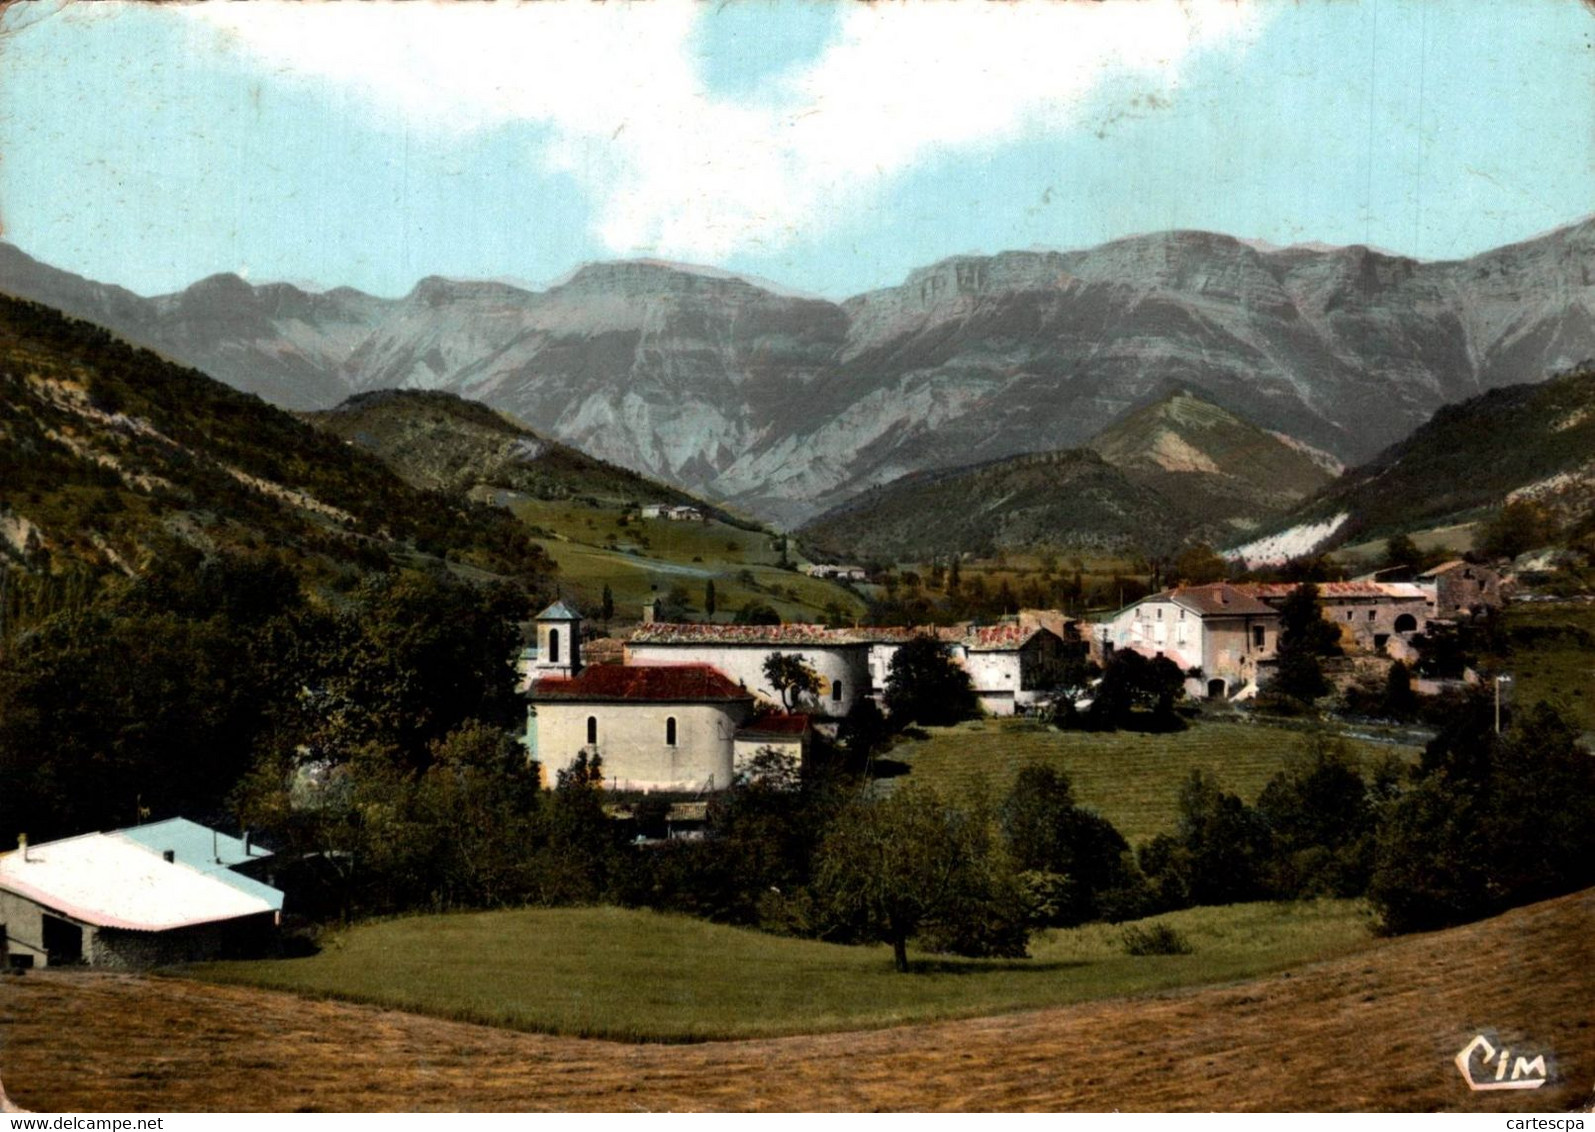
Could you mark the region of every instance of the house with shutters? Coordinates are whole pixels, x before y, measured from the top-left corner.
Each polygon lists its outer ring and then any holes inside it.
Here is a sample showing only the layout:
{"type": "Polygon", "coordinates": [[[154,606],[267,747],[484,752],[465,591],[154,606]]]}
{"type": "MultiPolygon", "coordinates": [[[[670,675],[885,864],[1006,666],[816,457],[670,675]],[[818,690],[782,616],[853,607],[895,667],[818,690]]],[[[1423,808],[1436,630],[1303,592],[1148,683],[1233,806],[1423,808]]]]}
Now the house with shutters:
{"type": "Polygon", "coordinates": [[[1107,661],[1116,650],[1130,649],[1148,657],[1167,657],[1183,671],[1200,670],[1200,675],[1187,678],[1187,694],[1228,699],[1266,683],[1278,644],[1281,617],[1275,608],[1225,582],[1208,585],[1179,587],[1148,596],[1122,609],[1109,620],[1098,625],[1095,640],[1100,659],[1107,661]]]}

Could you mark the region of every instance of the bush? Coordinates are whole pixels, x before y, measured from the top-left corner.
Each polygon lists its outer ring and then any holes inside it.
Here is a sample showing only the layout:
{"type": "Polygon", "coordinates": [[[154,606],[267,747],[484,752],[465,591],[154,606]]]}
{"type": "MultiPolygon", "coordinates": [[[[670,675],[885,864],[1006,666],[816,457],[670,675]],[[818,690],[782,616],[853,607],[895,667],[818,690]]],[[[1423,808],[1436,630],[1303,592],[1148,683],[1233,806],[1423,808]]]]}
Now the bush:
{"type": "Polygon", "coordinates": [[[1194,950],[1184,935],[1167,923],[1156,923],[1151,925],[1128,925],[1121,930],[1121,941],[1126,954],[1133,956],[1178,955],[1191,954],[1194,950]]]}

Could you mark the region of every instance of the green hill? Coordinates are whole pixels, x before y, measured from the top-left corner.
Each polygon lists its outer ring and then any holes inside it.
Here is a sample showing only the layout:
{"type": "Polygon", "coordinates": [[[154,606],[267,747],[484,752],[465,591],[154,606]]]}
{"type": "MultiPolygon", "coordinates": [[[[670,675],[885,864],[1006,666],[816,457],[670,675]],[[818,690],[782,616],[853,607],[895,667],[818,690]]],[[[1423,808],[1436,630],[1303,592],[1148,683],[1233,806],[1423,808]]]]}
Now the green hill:
{"type": "Polygon", "coordinates": [[[503,501],[505,496],[552,500],[584,499],[596,505],[658,503],[693,506],[724,519],[728,514],[686,493],[544,437],[510,415],[444,391],[384,390],[356,395],[332,410],[301,414],[307,422],[377,456],[404,479],[417,487],[503,501]]]}
{"type": "Polygon", "coordinates": [[[952,553],[989,554],[1044,548],[1090,552],[1168,552],[1189,540],[1227,541],[1282,513],[1330,480],[1337,465],[1321,453],[1260,428],[1184,390],[1178,390],[1121,418],[1083,448],[1013,457],[972,466],[906,476],[857,497],[810,522],[801,532],[810,543],[834,553],[892,560],[922,560],[952,553]]]}
{"type": "Polygon", "coordinates": [[[1142,486],[1153,489],[1176,505],[1197,527],[1212,526],[1227,533],[1255,528],[1262,519],[1283,513],[1329,483],[1343,469],[1332,457],[1297,441],[1266,430],[1182,388],[1119,419],[1086,445],[1142,486]]]}
{"type": "Polygon", "coordinates": [[[1595,367],[1588,366],[1539,384],[1508,386],[1441,409],[1430,421],[1368,463],[1353,469],[1299,507],[1288,522],[1309,523],[1346,513],[1351,516],[1338,535],[1346,543],[1481,518],[1511,499],[1526,499],[1541,504],[1568,528],[1586,527],[1595,515],[1595,367]]]}
{"type": "Polygon", "coordinates": [[[1164,496],[1139,484],[1091,450],[1067,450],[1009,458],[969,467],[909,475],[863,494],[808,523],[799,531],[808,544],[836,554],[891,561],[922,561],[959,552],[987,557],[1001,551],[1039,547],[1100,552],[1120,552],[1148,546],[1171,547],[1185,532],[1187,523],[1164,496]]]}
{"type": "Polygon", "coordinates": [[[408,485],[374,457],[259,400],[43,306],[0,297],[0,559],[41,574],[79,565],[133,576],[162,554],[184,547],[205,552],[270,548],[306,577],[378,568],[417,557],[447,557],[461,566],[532,582],[549,574],[553,565],[513,519],[502,511],[408,485]]]}

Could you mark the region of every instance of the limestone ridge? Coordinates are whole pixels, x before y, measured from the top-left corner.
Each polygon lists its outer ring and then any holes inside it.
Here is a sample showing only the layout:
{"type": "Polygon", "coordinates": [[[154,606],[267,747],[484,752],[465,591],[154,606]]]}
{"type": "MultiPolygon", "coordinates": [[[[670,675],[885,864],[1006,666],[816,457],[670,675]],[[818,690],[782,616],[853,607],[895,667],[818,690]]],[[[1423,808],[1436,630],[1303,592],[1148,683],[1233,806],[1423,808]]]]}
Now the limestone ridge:
{"type": "Polygon", "coordinates": [[[913,271],[903,283],[836,303],[780,292],[725,272],[647,261],[593,264],[541,292],[498,283],[425,279],[406,297],[382,300],[345,288],[316,295],[285,284],[257,286],[223,275],[153,300],[58,272],[0,243],[0,290],[37,299],[96,322],[281,406],[326,409],[353,393],[386,387],[441,389],[480,399],[594,455],[786,523],[801,520],[905,474],[1079,445],[1174,385],[1345,462],[1363,461],[1405,436],[1440,407],[1504,385],[1540,380],[1595,355],[1595,220],[1463,260],[1427,263],[1362,247],[1260,247],[1219,234],[1182,231],[1130,237],[1085,250],[956,257],[913,271]]]}

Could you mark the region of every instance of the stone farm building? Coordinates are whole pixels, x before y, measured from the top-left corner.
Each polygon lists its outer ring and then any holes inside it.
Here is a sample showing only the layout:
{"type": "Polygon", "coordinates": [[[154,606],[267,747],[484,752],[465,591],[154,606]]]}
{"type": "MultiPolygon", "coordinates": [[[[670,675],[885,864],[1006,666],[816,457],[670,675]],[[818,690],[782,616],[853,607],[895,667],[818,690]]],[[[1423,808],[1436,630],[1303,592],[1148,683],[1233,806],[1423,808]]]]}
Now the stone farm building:
{"type": "MultiPolygon", "coordinates": [[[[1405,640],[1425,631],[1432,616],[1431,596],[1422,587],[1409,583],[1387,583],[1367,581],[1317,582],[1321,610],[1325,619],[1341,629],[1343,646],[1349,651],[1384,653],[1392,640],[1405,640]]],[[[1235,588],[1277,609],[1298,587],[1293,583],[1238,584],[1235,588]]]]}
{"type": "Polygon", "coordinates": [[[283,893],[237,871],[271,855],[248,843],[180,819],[109,833],[93,833],[32,846],[23,841],[16,850],[0,855],[0,948],[9,967],[36,967],[79,964],[116,968],[134,968],[260,952],[266,947],[281,916],[283,893]]]}

